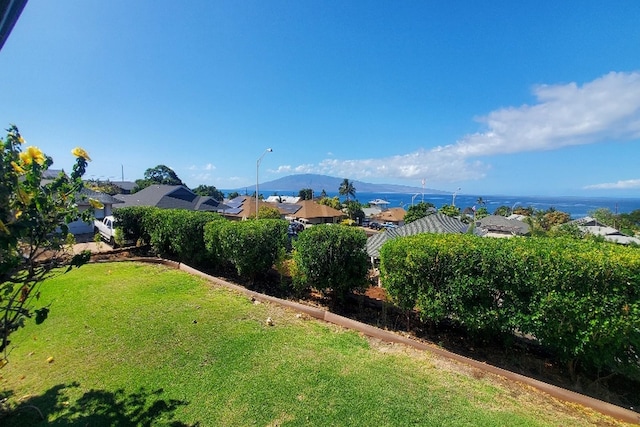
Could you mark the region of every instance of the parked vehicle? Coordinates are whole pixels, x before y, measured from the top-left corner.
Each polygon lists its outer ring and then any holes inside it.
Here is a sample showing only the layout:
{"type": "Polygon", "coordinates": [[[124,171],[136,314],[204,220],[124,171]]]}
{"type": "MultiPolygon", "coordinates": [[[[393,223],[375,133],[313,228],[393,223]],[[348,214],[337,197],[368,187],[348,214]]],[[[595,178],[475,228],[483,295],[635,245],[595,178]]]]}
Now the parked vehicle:
{"type": "Polygon", "coordinates": [[[100,234],[101,238],[106,241],[112,246],[115,246],[116,242],[115,243],[116,224],[115,220],[113,216],[109,215],[110,216],[105,216],[102,220],[96,219],[94,221],[94,231],[100,234]]]}

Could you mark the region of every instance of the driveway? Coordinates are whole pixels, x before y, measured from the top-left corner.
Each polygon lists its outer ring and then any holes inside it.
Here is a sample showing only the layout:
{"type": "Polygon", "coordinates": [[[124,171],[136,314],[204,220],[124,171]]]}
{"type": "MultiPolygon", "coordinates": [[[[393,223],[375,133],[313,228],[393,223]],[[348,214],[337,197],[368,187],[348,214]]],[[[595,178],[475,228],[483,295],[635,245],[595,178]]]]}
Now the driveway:
{"type": "Polygon", "coordinates": [[[96,253],[112,251],[113,249],[109,244],[103,241],[96,243],[94,240],[94,234],[83,234],[76,236],[76,243],[73,247],[73,253],[77,254],[85,250],[89,250],[92,253],[96,253]]]}

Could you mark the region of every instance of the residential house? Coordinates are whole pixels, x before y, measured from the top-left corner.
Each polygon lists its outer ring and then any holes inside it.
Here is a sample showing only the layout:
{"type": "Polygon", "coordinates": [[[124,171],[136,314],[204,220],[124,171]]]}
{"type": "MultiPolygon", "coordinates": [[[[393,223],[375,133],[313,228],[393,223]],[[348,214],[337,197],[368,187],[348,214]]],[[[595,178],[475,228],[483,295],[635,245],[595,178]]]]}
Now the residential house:
{"type": "Polygon", "coordinates": [[[403,208],[399,207],[392,208],[386,209],[378,213],[371,216],[370,220],[375,221],[381,223],[391,223],[400,226],[404,225],[404,218],[407,212],[403,208]]]}
{"type": "Polygon", "coordinates": [[[325,205],[320,204],[312,200],[301,200],[293,206],[298,206],[301,208],[287,216],[297,219],[312,225],[323,224],[327,223],[332,224],[339,223],[346,215],[341,211],[325,205]]]}
{"type": "Polygon", "coordinates": [[[120,190],[119,194],[131,194],[131,193],[136,186],[137,185],[135,182],[127,181],[111,181],[113,182],[109,182],[120,190]]]}
{"type": "MultiPolygon", "coordinates": [[[[245,220],[252,217],[255,217],[256,213],[256,201],[255,197],[249,196],[238,196],[229,200],[225,200],[224,203],[227,207],[222,213],[227,219],[234,220],[245,220]]],[[[269,203],[263,200],[258,200],[258,209],[264,206],[278,209],[283,219],[289,210],[278,207],[283,203],[269,203]]]]}
{"type": "MultiPolygon", "coordinates": [[[[79,212],[81,213],[88,209],[93,209],[94,211],[95,218],[100,219],[104,218],[104,216],[111,215],[113,210],[113,205],[122,204],[122,201],[105,193],[97,192],[87,188],[83,188],[76,196],[76,202],[79,212]],[[89,202],[90,198],[98,201],[103,204],[103,209],[92,208],[89,202]]],[[[73,235],[89,234],[94,232],[94,226],[92,221],[87,223],[79,219],[68,224],[69,230],[73,235]]]]}
{"type": "Polygon", "coordinates": [[[296,196],[287,196],[273,195],[266,198],[265,202],[270,203],[277,203],[294,204],[300,201],[300,197],[296,196]]]}
{"type": "Polygon", "coordinates": [[[184,185],[151,185],[133,194],[120,194],[115,197],[125,202],[118,207],[145,206],[150,206],[168,209],[184,209],[191,210],[210,211],[222,213],[230,207],[208,196],[200,196],[196,194],[184,185]]]}
{"type": "Polygon", "coordinates": [[[588,216],[569,222],[578,226],[581,231],[597,236],[601,236],[608,241],[626,245],[631,244],[636,244],[640,245],[640,239],[626,235],[614,228],[601,223],[596,219],[588,216]]]}
{"type": "Polygon", "coordinates": [[[497,215],[489,215],[479,220],[475,221],[474,233],[481,236],[488,237],[502,237],[523,236],[530,233],[530,226],[525,222],[515,219],[509,219],[503,216],[497,215]]]}

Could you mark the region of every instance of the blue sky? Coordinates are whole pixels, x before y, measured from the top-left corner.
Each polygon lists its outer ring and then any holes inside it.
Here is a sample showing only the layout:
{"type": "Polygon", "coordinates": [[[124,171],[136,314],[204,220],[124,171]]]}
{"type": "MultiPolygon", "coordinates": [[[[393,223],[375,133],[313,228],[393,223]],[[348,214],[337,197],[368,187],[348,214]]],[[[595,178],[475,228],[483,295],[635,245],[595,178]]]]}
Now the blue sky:
{"type": "Polygon", "coordinates": [[[255,186],[257,159],[269,148],[260,165],[260,182],[296,173],[317,173],[375,183],[395,183],[420,187],[424,178],[427,188],[478,195],[572,195],[640,197],[640,2],[634,0],[565,2],[551,1],[255,1],[164,1],[30,0],[0,54],[0,121],[17,124],[26,140],[54,158],[54,167],[71,169],[71,148],[82,145],[93,158],[85,177],[116,180],[142,178],[146,169],[161,164],[169,166],[191,188],[203,183],[225,189],[255,186]]]}

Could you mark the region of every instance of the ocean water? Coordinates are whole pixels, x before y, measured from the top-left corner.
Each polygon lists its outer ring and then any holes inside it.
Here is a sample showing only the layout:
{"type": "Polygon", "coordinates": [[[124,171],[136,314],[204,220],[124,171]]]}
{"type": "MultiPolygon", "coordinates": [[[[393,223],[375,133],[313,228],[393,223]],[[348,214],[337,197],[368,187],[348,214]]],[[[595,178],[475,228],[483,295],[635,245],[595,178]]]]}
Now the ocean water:
{"type": "MultiPolygon", "coordinates": [[[[557,210],[569,213],[573,219],[585,217],[591,212],[599,208],[606,208],[615,213],[628,213],[635,210],[640,209],[640,198],[578,197],[554,197],[520,196],[481,196],[489,213],[493,213],[499,206],[518,207],[532,207],[538,210],[546,210],[552,207],[557,210]]],[[[375,199],[382,199],[389,202],[388,207],[402,207],[406,210],[413,203],[417,203],[423,200],[423,194],[383,193],[366,193],[356,193],[356,199],[363,204],[375,199]]],[[[452,205],[452,195],[440,194],[424,194],[424,201],[433,203],[438,208],[446,204],[452,205]]],[[[479,196],[473,195],[460,194],[455,196],[455,205],[463,209],[467,207],[478,206],[477,201],[479,196]]],[[[328,195],[332,197],[338,194],[329,192],[328,195]]],[[[271,194],[266,192],[263,194],[271,194]]]]}

